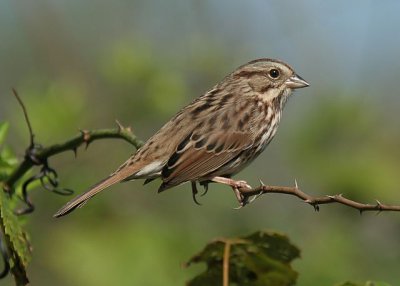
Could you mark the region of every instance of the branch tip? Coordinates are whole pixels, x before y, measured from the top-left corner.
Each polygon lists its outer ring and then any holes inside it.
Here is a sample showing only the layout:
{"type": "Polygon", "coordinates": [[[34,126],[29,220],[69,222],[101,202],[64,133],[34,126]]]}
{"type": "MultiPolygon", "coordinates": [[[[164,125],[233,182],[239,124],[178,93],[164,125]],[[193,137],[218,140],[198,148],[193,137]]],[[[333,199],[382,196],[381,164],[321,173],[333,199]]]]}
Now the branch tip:
{"type": "Polygon", "coordinates": [[[26,108],[22,100],[18,94],[16,90],[17,89],[12,88],[13,93],[22,109],[25,119],[26,123],[28,127],[30,139],[30,146],[33,147],[34,145],[34,135],[33,131],[28,115],[26,108]]]}

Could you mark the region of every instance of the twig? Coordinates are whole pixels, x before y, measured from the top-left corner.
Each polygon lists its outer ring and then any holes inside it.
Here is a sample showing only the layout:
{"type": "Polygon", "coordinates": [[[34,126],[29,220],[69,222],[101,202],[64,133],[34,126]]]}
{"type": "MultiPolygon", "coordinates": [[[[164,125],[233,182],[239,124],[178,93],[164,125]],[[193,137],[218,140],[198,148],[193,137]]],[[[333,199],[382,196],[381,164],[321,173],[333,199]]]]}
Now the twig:
{"type": "Polygon", "coordinates": [[[231,242],[228,240],[227,240],[223,243],[225,243],[224,247],[223,260],[223,286],[229,286],[229,260],[230,256],[231,242]]]}
{"type": "Polygon", "coordinates": [[[76,153],[78,147],[84,144],[87,146],[92,142],[97,140],[109,138],[115,138],[122,139],[130,143],[138,149],[143,143],[133,134],[129,128],[122,128],[118,127],[113,129],[85,130],[81,131],[81,133],[62,143],[51,145],[47,147],[43,147],[34,153],[35,161],[30,156],[26,156],[19,166],[12,172],[4,185],[5,190],[12,193],[15,183],[31,168],[37,164],[37,162],[42,162],[51,157],[60,153],[71,150],[76,153]]]}
{"type": "Polygon", "coordinates": [[[19,96],[16,90],[13,88],[12,90],[14,95],[18,101],[23,111],[25,119],[26,122],[29,130],[30,140],[30,146],[33,146],[34,144],[34,135],[32,127],[28,116],[26,108],[23,102],[19,96]]]}
{"type": "Polygon", "coordinates": [[[361,213],[365,211],[376,211],[380,212],[385,211],[400,211],[400,205],[390,205],[382,204],[380,201],[376,200],[376,204],[365,204],[346,198],[341,194],[332,195],[328,195],[320,197],[310,196],[312,195],[307,194],[300,190],[296,183],[294,187],[278,186],[270,186],[262,184],[258,187],[250,189],[244,188],[240,189],[241,194],[246,197],[255,196],[262,194],[274,193],[291,195],[297,197],[307,203],[314,207],[315,211],[319,211],[319,205],[326,204],[337,203],[356,209],[361,213]]]}

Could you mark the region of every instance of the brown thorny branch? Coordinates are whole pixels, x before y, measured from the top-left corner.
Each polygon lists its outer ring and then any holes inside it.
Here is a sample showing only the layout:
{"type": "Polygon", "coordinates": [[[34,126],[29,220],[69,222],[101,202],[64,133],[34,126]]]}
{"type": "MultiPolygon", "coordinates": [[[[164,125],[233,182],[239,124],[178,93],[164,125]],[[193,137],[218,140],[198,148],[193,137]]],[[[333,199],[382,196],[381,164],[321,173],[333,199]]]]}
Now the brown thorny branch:
{"type": "MultiPolygon", "coordinates": [[[[58,188],[58,175],[55,169],[49,166],[48,159],[53,156],[68,151],[73,151],[76,157],[78,146],[85,145],[88,147],[90,143],[97,140],[110,138],[123,139],[137,148],[144,144],[134,135],[129,127],[124,127],[117,121],[118,127],[113,129],[85,130],[81,130],[79,134],[62,143],[51,145],[45,147],[34,142],[34,136],[27,112],[24,104],[14,88],[13,93],[22,109],[29,131],[30,143],[25,152],[24,160],[16,167],[2,185],[4,191],[8,193],[10,197],[15,194],[15,187],[16,183],[23,179],[22,190],[22,200],[27,206],[27,208],[15,211],[18,215],[30,213],[34,210],[34,206],[28,195],[28,186],[35,181],[39,180],[43,188],[58,194],[65,195],[73,194],[71,190],[58,188]],[[26,174],[35,166],[39,166],[42,169],[36,174],[25,180],[26,174]]],[[[3,260],[3,268],[0,272],[0,279],[5,277],[9,273],[13,274],[16,285],[25,285],[29,283],[24,266],[23,266],[10,238],[6,233],[5,226],[2,216],[0,214],[0,250],[3,260]],[[11,259],[13,263],[10,265],[11,259]]]]}
{"type": "MultiPolygon", "coordinates": [[[[111,138],[116,138],[123,139],[137,148],[143,144],[132,132],[130,128],[123,127],[117,120],[118,128],[113,129],[89,130],[81,130],[80,134],[62,143],[53,145],[46,147],[34,143],[34,136],[25,107],[17,92],[13,89],[14,94],[22,108],[29,129],[30,137],[30,146],[28,147],[23,161],[17,166],[3,185],[4,190],[11,195],[14,193],[14,186],[27,172],[35,166],[42,166],[40,173],[33,176],[26,180],[23,186],[23,199],[28,206],[28,209],[18,213],[22,214],[33,211],[33,206],[26,193],[28,185],[35,180],[40,180],[43,187],[57,193],[70,195],[71,191],[66,189],[57,189],[58,185],[57,172],[48,166],[48,158],[67,151],[72,151],[76,154],[78,146],[85,144],[87,148],[90,143],[96,140],[111,138]]],[[[400,205],[390,205],[384,204],[376,200],[376,204],[366,204],[354,201],[345,197],[341,194],[320,196],[313,196],[301,191],[296,182],[294,187],[264,185],[260,180],[260,186],[253,188],[241,188],[239,190],[246,200],[251,197],[253,197],[250,202],[264,194],[274,193],[291,195],[314,207],[317,212],[320,205],[338,203],[356,209],[361,213],[365,211],[400,211],[400,205]]],[[[227,245],[224,254],[223,266],[224,272],[224,286],[229,279],[228,274],[230,245],[227,245]]],[[[16,269],[16,273],[12,270],[17,282],[18,277],[21,273],[25,273],[25,269],[16,269]]],[[[0,245],[0,249],[10,249],[9,241],[6,238],[7,247],[0,245]]],[[[20,277],[21,281],[27,281],[26,277],[20,277]]],[[[2,251],[3,255],[8,252],[2,251]]],[[[9,261],[6,256],[5,260],[9,261]]]]}
{"type": "Polygon", "coordinates": [[[340,194],[320,196],[313,196],[301,191],[297,184],[295,180],[295,186],[291,187],[281,186],[276,186],[266,185],[260,180],[260,186],[255,188],[243,188],[239,190],[245,197],[249,197],[254,196],[254,197],[251,201],[260,196],[260,195],[272,193],[292,195],[300,199],[304,202],[314,207],[315,211],[319,211],[319,205],[336,203],[340,204],[356,209],[361,213],[365,211],[375,211],[379,212],[386,211],[400,211],[400,205],[390,205],[384,204],[377,200],[375,200],[376,204],[366,204],[355,201],[347,198],[340,194]]]}

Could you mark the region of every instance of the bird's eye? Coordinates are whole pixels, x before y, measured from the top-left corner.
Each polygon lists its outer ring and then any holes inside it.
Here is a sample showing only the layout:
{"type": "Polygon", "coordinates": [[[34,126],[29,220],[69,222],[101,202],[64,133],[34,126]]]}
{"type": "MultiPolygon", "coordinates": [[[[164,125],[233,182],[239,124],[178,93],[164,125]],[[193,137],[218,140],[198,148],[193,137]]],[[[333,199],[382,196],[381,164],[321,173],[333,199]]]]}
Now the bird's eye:
{"type": "Polygon", "coordinates": [[[271,69],[269,72],[270,77],[274,79],[278,78],[280,75],[280,73],[278,69],[271,69]]]}

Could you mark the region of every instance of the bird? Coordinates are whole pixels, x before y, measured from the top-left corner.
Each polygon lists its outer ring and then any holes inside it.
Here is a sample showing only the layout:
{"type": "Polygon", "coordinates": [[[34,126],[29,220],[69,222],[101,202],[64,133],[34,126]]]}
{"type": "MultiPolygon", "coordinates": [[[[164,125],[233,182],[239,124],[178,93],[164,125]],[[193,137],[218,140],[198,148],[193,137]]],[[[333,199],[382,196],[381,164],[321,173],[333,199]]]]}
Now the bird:
{"type": "Polygon", "coordinates": [[[241,194],[240,189],[250,187],[245,181],[231,179],[234,175],[250,164],[266,147],[274,137],[280,121],[285,104],[295,89],[308,87],[309,83],[297,74],[292,67],[280,60],[265,58],[260,58],[241,65],[208,91],[182,109],[151,137],[147,140],[143,146],[110,175],[67,203],[55,213],[53,217],[61,217],[82,206],[90,199],[103,190],[119,182],[140,179],[146,179],[145,183],[160,177],[162,182],[158,190],[160,192],[191,181],[193,197],[197,194],[197,183],[203,186],[207,192],[209,182],[218,183],[230,186],[233,190],[241,206],[247,204],[247,198],[241,194]]]}

